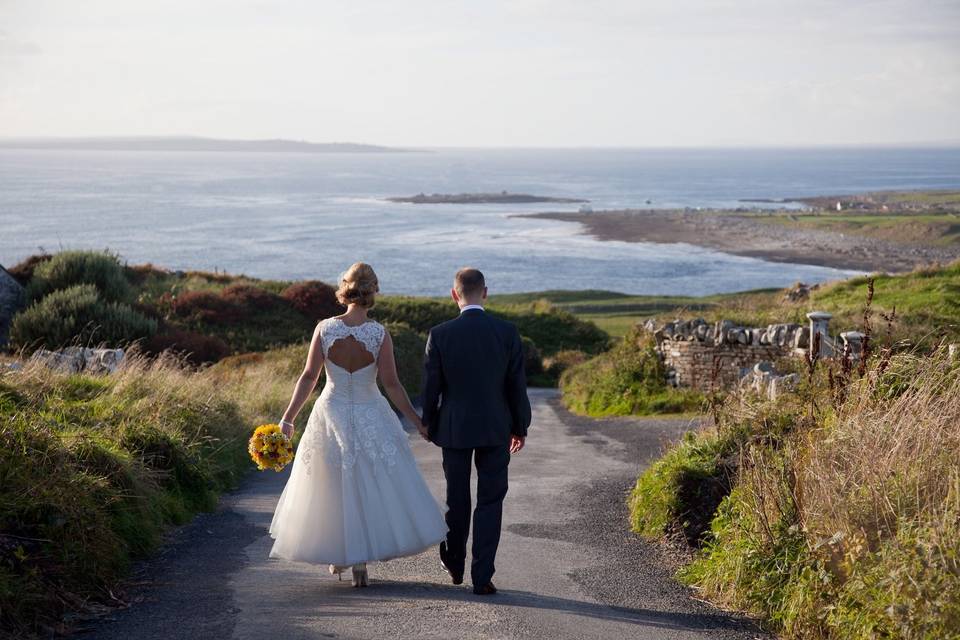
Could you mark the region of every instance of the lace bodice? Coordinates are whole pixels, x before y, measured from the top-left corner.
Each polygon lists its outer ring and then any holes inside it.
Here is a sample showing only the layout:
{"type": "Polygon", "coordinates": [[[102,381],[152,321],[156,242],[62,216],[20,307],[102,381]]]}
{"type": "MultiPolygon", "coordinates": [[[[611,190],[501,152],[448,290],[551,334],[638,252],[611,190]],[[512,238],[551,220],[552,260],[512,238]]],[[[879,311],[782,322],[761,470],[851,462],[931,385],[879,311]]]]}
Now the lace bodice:
{"type": "Polygon", "coordinates": [[[377,386],[377,360],[385,335],[385,328],[379,323],[371,321],[355,326],[348,325],[338,318],[329,318],[320,324],[320,334],[327,374],[326,384],[315,405],[298,451],[310,475],[316,455],[321,455],[327,463],[341,467],[345,473],[351,474],[359,456],[366,456],[376,469],[394,467],[398,450],[406,446],[406,436],[396,416],[377,386]],[[329,350],[336,341],[351,336],[373,355],[373,362],[352,372],[338,365],[329,358],[329,350]]]}
{"type": "Polygon", "coordinates": [[[329,318],[321,322],[320,332],[324,355],[328,357],[329,349],[337,340],[348,337],[352,337],[361,343],[374,357],[376,362],[385,334],[385,329],[382,324],[374,321],[368,321],[362,324],[353,326],[347,324],[338,318],[329,318]]]}

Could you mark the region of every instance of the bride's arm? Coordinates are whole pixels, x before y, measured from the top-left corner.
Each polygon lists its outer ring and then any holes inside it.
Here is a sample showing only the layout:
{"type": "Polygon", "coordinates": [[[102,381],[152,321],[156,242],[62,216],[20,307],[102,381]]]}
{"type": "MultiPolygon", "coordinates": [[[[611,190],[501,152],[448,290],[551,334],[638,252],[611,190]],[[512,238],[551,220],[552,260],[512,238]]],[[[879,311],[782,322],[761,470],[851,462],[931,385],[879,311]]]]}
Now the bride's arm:
{"type": "Polygon", "coordinates": [[[425,437],[426,430],[422,423],[420,416],[417,414],[410,401],[407,393],[400,381],[396,369],[396,364],[392,339],[389,332],[385,332],[383,343],[381,347],[378,362],[379,375],[380,381],[390,400],[411,423],[416,426],[419,432],[425,437]]]}
{"type": "Polygon", "coordinates": [[[284,433],[292,438],[294,434],[293,422],[316,385],[323,368],[324,357],[319,324],[314,332],[305,366],[297,382],[289,404],[282,418],[282,428],[284,433]]]}

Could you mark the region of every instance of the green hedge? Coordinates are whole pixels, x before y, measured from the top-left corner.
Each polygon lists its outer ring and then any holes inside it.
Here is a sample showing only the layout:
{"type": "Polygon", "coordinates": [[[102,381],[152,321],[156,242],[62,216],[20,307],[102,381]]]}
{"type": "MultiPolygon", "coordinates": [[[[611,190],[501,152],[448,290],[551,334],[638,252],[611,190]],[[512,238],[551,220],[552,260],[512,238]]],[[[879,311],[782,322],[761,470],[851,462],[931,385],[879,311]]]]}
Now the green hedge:
{"type": "Polygon", "coordinates": [[[52,292],[14,317],[9,338],[13,347],[28,350],[44,347],[54,349],[74,344],[107,344],[113,346],[123,345],[153,335],[157,329],[157,322],[121,303],[104,301],[95,285],[83,284],[52,292]]]}

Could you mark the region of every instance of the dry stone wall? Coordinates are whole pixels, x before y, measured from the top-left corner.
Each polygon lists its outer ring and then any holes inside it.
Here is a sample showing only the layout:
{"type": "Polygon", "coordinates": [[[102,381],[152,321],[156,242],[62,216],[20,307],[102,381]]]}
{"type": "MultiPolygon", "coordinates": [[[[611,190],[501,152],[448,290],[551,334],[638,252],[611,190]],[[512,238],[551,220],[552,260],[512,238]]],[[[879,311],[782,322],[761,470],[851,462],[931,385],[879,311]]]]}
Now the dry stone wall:
{"type": "Polygon", "coordinates": [[[733,386],[760,361],[772,362],[804,351],[810,346],[810,327],[797,324],[772,324],[765,327],[743,327],[726,320],[710,324],[702,319],[684,321],[678,320],[659,326],[649,320],[644,327],[655,336],[658,351],[668,370],[668,382],[675,386],[691,387],[706,391],[733,386]]]}

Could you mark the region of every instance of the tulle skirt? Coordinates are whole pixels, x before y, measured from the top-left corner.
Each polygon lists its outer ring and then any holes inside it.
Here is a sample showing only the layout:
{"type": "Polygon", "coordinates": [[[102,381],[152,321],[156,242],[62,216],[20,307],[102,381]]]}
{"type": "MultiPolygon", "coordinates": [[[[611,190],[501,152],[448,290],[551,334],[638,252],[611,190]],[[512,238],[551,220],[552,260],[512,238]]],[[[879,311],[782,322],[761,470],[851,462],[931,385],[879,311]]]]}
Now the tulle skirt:
{"type": "Polygon", "coordinates": [[[292,466],[290,477],[282,493],[269,531],[275,541],[269,557],[321,564],[350,565],[416,554],[442,541],[447,529],[440,509],[421,475],[400,422],[382,395],[364,404],[336,403],[322,395],[315,405],[292,466]]]}

